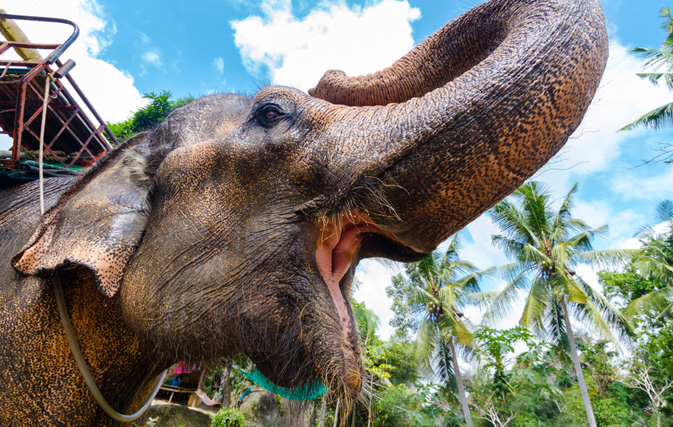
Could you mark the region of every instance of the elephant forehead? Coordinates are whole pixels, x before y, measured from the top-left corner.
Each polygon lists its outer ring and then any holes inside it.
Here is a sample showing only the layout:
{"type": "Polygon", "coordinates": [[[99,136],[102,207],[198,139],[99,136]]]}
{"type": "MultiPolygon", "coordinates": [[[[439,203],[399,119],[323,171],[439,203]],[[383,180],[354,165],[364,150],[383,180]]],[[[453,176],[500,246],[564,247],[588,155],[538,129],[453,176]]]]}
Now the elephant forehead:
{"type": "Polygon", "coordinates": [[[194,100],[189,104],[174,111],[155,131],[157,145],[167,144],[173,148],[185,147],[220,138],[232,132],[249,114],[252,103],[252,98],[243,95],[229,94],[216,94],[194,100]]]}

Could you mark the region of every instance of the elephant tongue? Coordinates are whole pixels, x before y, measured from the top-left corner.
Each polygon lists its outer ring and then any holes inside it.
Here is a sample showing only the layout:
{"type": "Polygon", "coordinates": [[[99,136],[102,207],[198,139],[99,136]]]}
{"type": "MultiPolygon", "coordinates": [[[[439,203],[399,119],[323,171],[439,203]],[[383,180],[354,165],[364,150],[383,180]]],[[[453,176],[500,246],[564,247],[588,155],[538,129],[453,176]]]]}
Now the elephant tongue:
{"type": "MultiPolygon", "coordinates": [[[[328,288],[339,317],[345,342],[348,342],[348,333],[355,328],[351,323],[346,301],[339,285],[342,279],[352,265],[353,258],[359,248],[361,240],[361,233],[374,233],[381,234],[396,242],[404,244],[391,233],[383,230],[368,220],[360,213],[351,211],[342,214],[340,222],[330,222],[322,229],[322,237],[318,243],[316,253],[316,261],[318,269],[328,288]]],[[[411,248],[419,252],[416,248],[411,248]]]]}
{"type": "Polygon", "coordinates": [[[372,226],[359,227],[350,222],[343,227],[330,227],[330,237],[320,242],[316,251],[316,262],[320,273],[328,288],[339,317],[345,342],[348,342],[349,331],[353,329],[344,296],[339,286],[340,282],[350,267],[353,257],[359,246],[360,240],[359,234],[366,228],[371,231],[372,226]]]}

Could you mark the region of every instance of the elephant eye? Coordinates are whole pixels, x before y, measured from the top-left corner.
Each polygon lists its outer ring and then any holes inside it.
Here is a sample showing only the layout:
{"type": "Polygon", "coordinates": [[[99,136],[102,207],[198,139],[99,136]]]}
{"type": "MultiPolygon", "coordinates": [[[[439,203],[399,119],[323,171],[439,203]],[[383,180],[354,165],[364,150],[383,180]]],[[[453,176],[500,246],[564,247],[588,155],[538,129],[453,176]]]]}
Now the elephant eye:
{"type": "Polygon", "coordinates": [[[261,126],[267,127],[271,126],[281,119],[285,114],[280,108],[280,107],[274,104],[267,104],[260,107],[257,112],[256,117],[261,126]]]}

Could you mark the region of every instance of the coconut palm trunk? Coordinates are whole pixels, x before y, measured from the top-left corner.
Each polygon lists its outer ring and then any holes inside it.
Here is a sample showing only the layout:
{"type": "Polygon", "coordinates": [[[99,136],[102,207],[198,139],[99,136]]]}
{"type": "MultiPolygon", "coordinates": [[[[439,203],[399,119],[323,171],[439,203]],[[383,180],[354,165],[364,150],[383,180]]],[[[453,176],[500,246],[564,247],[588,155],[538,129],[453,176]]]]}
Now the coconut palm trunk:
{"type": "Polygon", "coordinates": [[[232,362],[229,358],[226,363],[223,375],[221,390],[222,392],[222,406],[227,407],[231,406],[231,390],[229,382],[230,381],[232,365],[232,362]]]}
{"type": "Polygon", "coordinates": [[[567,332],[571,356],[572,359],[584,406],[590,427],[596,427],[596,423],[584,376],[581,367],[577,349],[574,338],[567,307],[564,299],[559,302],[562,310],[567,332]]]}
{"type": "Polygon", "coordinates": [[[458,390],[459,397],[461,404],[466,424],[469,427],[473,427],[473,423],[466,394],[464,387],[460,370],[457,357],[456,351],[454,346],[452,340],[448,339],[447,342],[451,357],[454,368],[454,373],[457,386],[458,390]]]}
{"type": "Polygon", "coordinates": [[[326,407],[326,400],[325,396],[323,396],[321,406],[320,420],[319,427],[325,427],[326,407]]]}

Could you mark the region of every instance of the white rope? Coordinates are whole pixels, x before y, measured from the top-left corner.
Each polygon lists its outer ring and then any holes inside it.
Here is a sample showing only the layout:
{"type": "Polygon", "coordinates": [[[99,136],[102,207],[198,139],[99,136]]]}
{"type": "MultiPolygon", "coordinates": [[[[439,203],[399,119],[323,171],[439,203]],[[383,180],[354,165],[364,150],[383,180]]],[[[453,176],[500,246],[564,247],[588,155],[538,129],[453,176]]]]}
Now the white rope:
{"type": "MultiPolygon", "coordinates": [[[[56,300],[60,319],[73,356],[80,372],[94,398],[98,404],[112,419],[122,422],[129,422],[134,420],[144,413],[150,405],[152,401],[156,396],[168,373],[168,370],[164,371],[161,376],[149,399],[145,403],[138,411],[130,415],[125,415],[118,412],[110,406],[96,385],[89,371],[74,333],[67,310],[59,276],[55,274],[53,281],[56,300]]],[[[54,79],[52,75],[46,73],[45,90],[43,104],[39,151],[39,181],[40,211],[43,216],[45,211],[44,200],[43,170],[44,138],[46,123],[47,103],[48,105],[50,87],[51,83],[54,79]]]]}
{"type": "Polygon", "coordinates": [[[169,371],[165,370],[162,374],[150,397],[138,411],[130,415],[125,415],[118,412],[111,407],[98,388],[88,369],[80,348],[74,333],[67,310],[59,275],[57,274],[53,276],[53,282],[57,306],[61,322],[73,356],[78,368],[90,391],[98,404],[112,419],[122,422],[130,422],[137,418],[145,412],[158,392],[169,371]]]}
{"type": "Polygon", "coordinates": [[[39,147],[39,156],[38,160],[39,168],[39,185],[40,207],[41,214],[43,215],[45,211],[44,198],[44,187],[43,180],[44,182],[43,172],[44,140],[44,136],[46,124],[47,109],[48,105],[50,86],[53,79],[52,74],[46,74],[44,94],[43,103],[41,125],[39,147]]]}

